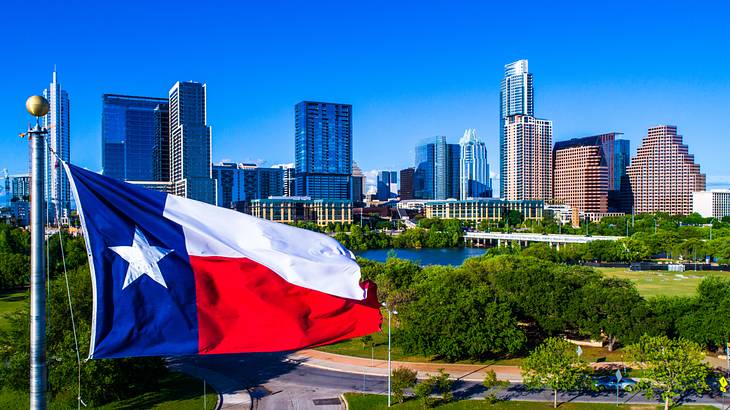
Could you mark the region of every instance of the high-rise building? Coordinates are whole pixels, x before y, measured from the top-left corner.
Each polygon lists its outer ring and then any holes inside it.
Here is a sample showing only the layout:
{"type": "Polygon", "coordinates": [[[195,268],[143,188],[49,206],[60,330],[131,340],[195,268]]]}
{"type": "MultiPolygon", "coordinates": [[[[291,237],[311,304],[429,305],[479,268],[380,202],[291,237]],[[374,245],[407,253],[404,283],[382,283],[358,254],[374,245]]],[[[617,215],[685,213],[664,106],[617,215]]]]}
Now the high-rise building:
{"type": "Polygon", "coordinates": [[[294,164],[283,164],[281,165],[275,165],[274,168],[280,168],[283,170],[284,186],[284,196],[292,196],[296,193],[295,189],[296,185],[295,186],[296,180],[295,175],[294,164]]]}
{"type": "Polygon", "coordinates": [[[700,172],[700,165],[695,163],[693,155],[689,154],[687,145],[684,145],[682,136],[678,135],[676,126],[662,125],[649,128],[648,133],[638,148],[635,156],[626,171],[630,182],[630,188],[632,199],[632,212],[637,214],[661,212],[684,215],[692,213],[693,192],[706,190],[706,176],[700,172]]]}
{"type": "Polygon", "coordinates": [[[398,177],[398,171],[380,171],[377,176],[377,191],[376,196],[378,200],[382,201],[386,201],[393,197],[396,197],[398,193],[397,189],[398,177]]]}
{"type": "MultiPolygon", "coordinates": [[[[505,125],[507,118],[516,115],[534,116],[534,97],[533,78],[531,73],[529,73],[527,60],[519,60],[512,63],[505,65],[505,71],[504,76],[501,82],[500,103],[500,176],[504,176],[507,171],[507,142],[505,138],[505,125]]],[[[504,177],[500,177],[500,196],[504,198],[505,186],[504,177]]]]}
{"type": "Polygon", "coordinates": [[[170,181],[170,150],[169,127],[169,103],[165,102],[157,105],[154,110],[154,135],[153,158],[153,180],[158,181],[170,181]]]}
{"type": "Polygon", "coordinates": [[[414,199],[414,178],[415,168],[410,167],[400,171],[400,188],[399,195],[401,200],[409,200],[414,199]]]}
{"type": "Polygon", "coordinates": [[[191,82],[177,82],[169,91],[170,166],[170,178],[175,195],[181,196],[212,204],[216,203],[215,181],[212,177],[211,160],[211,130],[207,123],[206,100],[206,84],[191,82]]]}
{"type": "MultiPolygon", "coordinates": [[[[553,178],[553,197],[557,200],[561,201],[580,212],[606,213],[608,209],[609,165],[613,161],[607,161],[607,156],[600,138],[588,137],[556,142],[553,152],[554,173],[553,178]]],[[[613,136],[611,136],[610,146],[613,153],[613,136]]]]}
{"type": "Polygon", "coordinates": [[[307,196],[313,199],[338,199],[351,200],[352,152],[352,106],[348,104],[303,101],[295,105],[295,150],[296,192],[297,196],[307,196]]]}
{"type": "Polygon", "coordinates": [[[697,213],[706,218],[730,218],[730,189],[714,189],[709,191],[705,191],[693,192],[693,212],[697,213]]]}
{"type": "Polygon", "coordinates": [[[630,154],[630,141],[623,139],[617,139],[614,141],[613,162],[613,185],[609,180],[609,190],[618,191],[621,189],[621,182],[625,177],[626,173],[626,169],[630,164],[631,159],[630,154]]]}
{"type": "Polygon", "coordinates": [[[487,151],[486,144],[478,139],[475,129],[467,129],[459,142],[461,148],[460,157],[460,199],[464,200],[472,198],[488,198],[492,196],[491,179],[489,175],[489,167],[487,159],[487,151]]]}
{"type": "Polygon", "coordinates": [[[26,201],[30,199],[30,176],[27,174],[23,175],[12,175],[6,178],[6,182],[8,182],[9,190],[5,191],[9,201],[26,200],[26,201]]]}
{"type": "Polygon", "coordinates": [[[435,145],[431,142],[425,142],[415,147],[415,157],[414,188],[414,199],[434,199],[434,185],[435,145]]]}
{"type": "Polygon", "coordinates": [[[501,178],[500,183],[501,189],[500,196],[504,199],[512,200],[535,199],[547,200],[552,198],[552,121],[537,118],[527,115],[514,115],[504,119],[503,142],[501,148],[501,178]]]}
{"type": "Polygon", "coordinates": [[[150,181],[155,180],[154,175],[155,158],[153,154],[156,141],[156,133],[155,110],[160,104],[166,104],[168,99],[158,98],[110,94],[103,94],[102,99],[102,167],[104,175],[123,181],[150,181]]]}
{"type": "Polygon", "coordinates": [[[279,167],[272,168],[258,167],[254,164],[219,163],[212,166],[213,175],[216,182],[216,205],[228,208],[238,208],[238,202],[249,202],[255,199],[263,199],[273,196],[278,197],[284,194],[284,169],[279,167]]]}
{"type": "Polygon", "coordinates": [[[573,207],[577,208],[579,212],[603,213],[622,209],[619,192],[621,179],[626,171],[626,166],[629,162],[629,141],[616,139],[621,133],[611,132],[593,136],[572,139],[565,141],[556,142],[553,152],[553,197],[573,207]]]}
{"type": "Polygon", "coordinates": [[[353,160],[352,175],[352,201],[355,203],[361,203],[364,201],[366,182],[366,178],[361,169],[353,160]]]}
{"type": "Polygon", "coordinates": [[[459,197],[459,175],[461,147],[457,144],[447,144],[445,136],[438,136],[433,139],[428,139],[417,146],[415,152],[414,195],[415,199],[446,199],[459,197]]]}
{"type": "Polygon", "coordinates": [[[52,80],[48,89],[43,90],[43,96],[49,101],[50,109],[47,115],[43,117],[42,125],[49,130],[48,153],[46,164],[46,195],[48,206],[48,222],[52,224],[66,223],[71,210],[70,184],[60,161],[70,161],[70,105],[67,91],[63,89],[58,81],[57,73],[54,68],[52,80]]]}

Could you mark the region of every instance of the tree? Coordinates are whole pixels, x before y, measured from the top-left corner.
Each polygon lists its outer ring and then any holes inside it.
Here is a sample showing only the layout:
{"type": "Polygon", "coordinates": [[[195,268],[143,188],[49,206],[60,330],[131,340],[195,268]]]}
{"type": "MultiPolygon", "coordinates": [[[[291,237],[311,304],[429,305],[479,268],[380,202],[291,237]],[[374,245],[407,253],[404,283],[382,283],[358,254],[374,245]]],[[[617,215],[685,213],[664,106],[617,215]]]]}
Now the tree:
{"type": "Polygon", "coordinates": [[[482,384],[489,392],[485,397],[485,399],[488,403],[493,404],[500,400],[499,399],[496,394],[498,392],[509,385],[509,381],[502,381],[498,380],[496,374],[493,369],[486,372],[485,377],[482,384]]]}
{"type": "Polygon", "coordinates": [[[710,371],[704,362],[705,354],[701,346],[696,343],[683,338],[671,339],[665,336],[643,336],[638,343],[627,347],[627,358],[644,370],[643,379],[639,384],[639,388],[644,389],[647,397],[654,397],[657,391],[661,392],[660,396],[665,403],[665,410],[674,404],[676,400],[691,390],[700,393],[708,390],[706,379],[710,371]]]}
{"type": "Polygon", "coordinates": [[[432,375],[428,378],[417,385],[416,384],[415,392],[417,397],[422,400],[425,407],[435,407],[439,402],[446,403],[450,402],[453,398],[453,394],[451,390],[453,383],[449,378],[451,376],[442,369],[440,369],[438,375],[432,375]],[[431,397],[434,394],[441,395],[440,399],[431,397]]]}
{"type": "Polygon", "coordinates": [[[524,220],[524,216],[519,211],[515,210],[511,210],[503,215],[503,220],[507,225],[512,227],[520,225],[524,220]]]}
{"type": "Polygon", "coordinates": [[[582,306],[581,312],[582,316],[580,323],[582,331],[597,339],[603,335],[607,337],[609,351],[612,351],[619,340],[625,343],[636,341],[646,330],[646,321],[650,313],[646,301],[638,292],[631,281],[613,278],[601,278],[595,281],[590,281],[580,290],[582,306]]]}
{"type": "Polygon", "coordinates": [[[517,325],[517,321],[508,304],[497,301],[493,291],[488,284],[466,270],[440,266],[429,266],[421,272],[412,290],[415,299],[402,305],[399,309],[399,325],[397,340],[406,351],[438,356],[450,362],[465,358],[480,359],[497,355],[512,354],[521,351],[527,341],[524,331],[517,325]]]}
{"type": "Polygon", "coordinates": [[[398,403],[403,403],[405,400],[404,390],[415,386],[417,381],[417,375],[416,371],[404,367],[400,367],[393,370],[391,374],[391,388],[393,396],[398,403]]]}
{"type": "Polygon", "coordinates": [[[548,387],[554,391],[554,408],[557,408],[557,395],[559,391],[572,390],[586,387],[589,383],[587,363],[580,359],[573,344],[561,338],[548,338],[539,346],[523,361],[522,368],[523,383],[530,388],[539,388],[548,387]]]}

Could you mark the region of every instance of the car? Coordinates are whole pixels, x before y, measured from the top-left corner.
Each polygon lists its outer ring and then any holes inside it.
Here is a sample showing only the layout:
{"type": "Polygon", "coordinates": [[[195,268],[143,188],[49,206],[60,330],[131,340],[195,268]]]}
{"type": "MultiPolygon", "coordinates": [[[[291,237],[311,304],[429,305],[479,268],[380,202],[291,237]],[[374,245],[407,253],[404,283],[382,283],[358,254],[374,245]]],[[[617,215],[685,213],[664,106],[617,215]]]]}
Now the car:
{"type": "Polygon", "coordinates": [[[620,389],[624,391],[632,391],[636,389],[636,383],[633,379],[627,378],[623,378],[618,382],[616,376],[612,375],[610,376],[602,376],[594,378],[593,382],[595,387],[599,390],[616,390],[617,386],[620,389]]]}

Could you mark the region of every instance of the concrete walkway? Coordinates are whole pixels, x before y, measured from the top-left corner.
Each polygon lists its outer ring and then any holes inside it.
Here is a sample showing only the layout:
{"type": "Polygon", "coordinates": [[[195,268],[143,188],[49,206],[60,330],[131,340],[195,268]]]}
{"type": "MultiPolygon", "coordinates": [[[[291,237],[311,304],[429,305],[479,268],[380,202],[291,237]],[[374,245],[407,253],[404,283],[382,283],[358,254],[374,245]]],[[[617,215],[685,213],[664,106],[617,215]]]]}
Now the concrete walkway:
{"type": "Polygon", "coordinates": [[[194,361],[181,361],[174,359],[169,359],[168,363],[168,367],[172,370],[187,374],[193,377],[203,380],[218,392],[218,403],[215,409],[250,409],[252,405],[251,396],[248,391],[244,389],[240,389],[240,382],[225,375],[201,366],[197,366],[194,361]]]}
{"type": "MultiPolygon", "coordinates": [[[[392,369],[403,367],[417,371],[418,378],[426,378],[430,374],[436,374],[441,369],[450,374],[452,379],[458,380],[482,382],[487,372],[494,371],[499,380],[506,380],[512,383],[522,383],[522,378],[519,366],[472,364],[427,363],[392,361],[391,365],[392,369]]],[[[308,349],[289,354],[289,359],[299,362],[301,365],[314,367],[328,370],[385,377],[388,373],[386,360],[370,359],[341,355],[308,349]]],[[[590,364],[595,369],[606,369],[610,370],[624,368],[624,362],[602,362],[590,364]]]]}

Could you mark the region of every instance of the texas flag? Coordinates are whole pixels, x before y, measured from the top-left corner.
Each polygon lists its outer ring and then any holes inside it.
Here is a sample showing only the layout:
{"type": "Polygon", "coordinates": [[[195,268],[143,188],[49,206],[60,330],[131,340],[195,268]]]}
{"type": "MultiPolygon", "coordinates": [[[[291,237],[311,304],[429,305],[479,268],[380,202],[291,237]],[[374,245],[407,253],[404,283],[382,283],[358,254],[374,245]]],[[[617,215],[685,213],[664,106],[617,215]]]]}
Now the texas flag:
{"type": "Polygon", "coordinates": [[[331,343],[376,332],[380,329],[381,317],[374,284],[360,281],[360,270],[351,253],[336,241],[322,234],[264,220],[234,211],[124,183],[65,163],[87,244],[94,293],[90,358],[105,358],[283,351],[331,343]]]}

